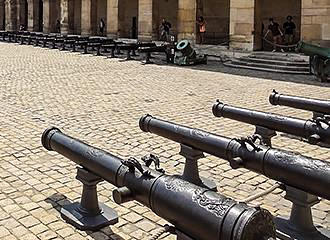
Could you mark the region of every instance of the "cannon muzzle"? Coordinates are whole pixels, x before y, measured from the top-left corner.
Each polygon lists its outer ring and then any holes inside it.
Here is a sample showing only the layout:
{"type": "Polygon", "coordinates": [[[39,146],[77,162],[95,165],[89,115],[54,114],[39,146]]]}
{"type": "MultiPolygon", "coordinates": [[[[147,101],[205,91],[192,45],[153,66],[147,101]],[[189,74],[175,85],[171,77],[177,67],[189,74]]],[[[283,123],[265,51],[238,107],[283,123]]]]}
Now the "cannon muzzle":
{"type": "Polygon", "coordinates": [[[198,186],[174,176],[170,176],[140,165],[138,161],[134,160],[124,160],[109,153],[86,144],[78,140],[64,134],[58,128],[49,128],[42,134],[42,144],[46,149],[55,151],[119,188],[114,191],[113,195],[116,203],[123,203],[131,200],[135,200],[148,207],[154,212],[174,225],[179,232],[192,239],[207,240],[228,240],[226,239],[240,240],[270,239],[275,236],[275,229],[273,220],[271,214],[266,210],[250,207],[243,203],[239,203],[215,192],[198,186]]]}
{"type": "Polygon", "coordinates": [[[279,105],[286,106],[294,108],[299,109],[316,112],[319,113],[326,115],[330,115],[330,101],[301,97],[287,95],[281,94],[273,90],[269,97],[269,102],[273,105],[279,105]]]}
{"type": "MultiPolygon", "coordinates": [[[[142,131],[150,132],[182,144],[184,144],[201,151],[229,161],[233,168],[243,167],[264,175],[270,178],[281,182],[286,185],[300,189],[304,191],[330,200],[330,192],[328,189],[330,182],[330,163],[296,154],[292,152],[274,149],[263,146],[259,146],[247,140],[231,139],[200,130],[179,125],[170,122],[157,119],[147,114],[140,119],[140,127],[142,131]]],[[[220,110],[223,105],[218,105],[220,110]]]]}
{"type": "MultiPolygon", "coordinates": [[[[242,108],[227,105],[217,101],[212,108],[214,116],[219,117],[223,117],[258,126],[294,135],[305,139],[311,144],[330,144],[330,127],[325,123],[317,122],[313,120],[306,120],[290,117],[273,114],[242,108]]],[[[276,99],[271,101],[277,102],[276,99]]]]}

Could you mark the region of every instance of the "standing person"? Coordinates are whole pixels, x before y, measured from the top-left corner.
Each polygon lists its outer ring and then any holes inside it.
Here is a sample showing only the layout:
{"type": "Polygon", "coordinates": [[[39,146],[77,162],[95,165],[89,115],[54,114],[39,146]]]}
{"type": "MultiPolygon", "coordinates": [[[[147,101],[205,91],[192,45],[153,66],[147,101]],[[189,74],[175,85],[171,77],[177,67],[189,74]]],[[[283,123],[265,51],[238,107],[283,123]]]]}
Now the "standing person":
{"type": "Polygon", "coordinates": [[[169,34],[170,32],[171,24],[167,21],[164,19],[162,19],[162,22],[160,27],[161,31],[160,41],[161,40],[166,41],[168,41],[169,34]]]}
{"type": "Polygon", "coordinates": [[[104,35],[105,23],[102,17],[99,24],[99,28],[101,36],[103,36],[104,35]]]}
{"type": "Polygon", "coordinates": [[[203,17],[204,16],[200,16],[198,19],[197,23],[199,27],[199,34],[200,40],[200,44],[203,44],[204,42],[206,30],[206,22],[203,17]]]}
{"type": "MultiPolygon", "coordinates": [[[[273,18],[269,18],[270,25],[269,23],[268,29],[264,37],[265,39],[270,31],[271,32],[272,32],[273,42],[274,44],[272,53],[273,52],[275,52],[277,48],[276,44],[280,44],[281,42],[281,38],[283,35],[283,34],[280,28],[278,23],[274,22],[273,18]]],[[[279,49],[283,52],[285,51],[281,48],[279,49]]]]}
{"type": "MultiPolygon", "coordinates": [[[[287,45],[292,45],[294,40],[296,26],[294,22],[292,21],[293,17],[291,16],[287,16],[287,20],[283,25],[284,32],[285,36],[285,41],[287,45]]],[[[290,48],[289,49],[290,51],[290,48]]]]}
{"type": "Polygon", "coordinates": [[[59,20],[57,20],[56,23],[56,33],[60,33],[61,29],[61,24],[59,20]]]}

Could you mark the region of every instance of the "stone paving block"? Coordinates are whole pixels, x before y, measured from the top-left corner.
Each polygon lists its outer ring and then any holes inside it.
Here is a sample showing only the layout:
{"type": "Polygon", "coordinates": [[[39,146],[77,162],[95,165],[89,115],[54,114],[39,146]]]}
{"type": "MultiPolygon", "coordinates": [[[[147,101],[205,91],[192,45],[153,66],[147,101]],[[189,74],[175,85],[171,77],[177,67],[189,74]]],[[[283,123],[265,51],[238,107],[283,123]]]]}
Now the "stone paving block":
{"type": "MultiPolygon", "coordinates": [[[[115,240],[146,239],[168,222],[136,202],[125,203],[120,206],[113,202],[112,192],[116,187],[104,182],[98,184],[99,200],[118,211],[120,219],[114,226],[106,227],[94,233],[76,230],[59,216],[60,207],[70,202],[79,201],[82,189],[81,183],[75,179],[77,165],[55,152],[48,152],[40,145],[40,137],[46,127],[56,126],[69,135],[106,150],[125,159],[131,156],[141,157],[149,153],[156,153],[160,158],[161,166],[169,174],[182,174],[185,160],[179,153],[179,144],[152,134],[143,133],[138,126],[138,119],[144,114],[149,113],[157,117],[180,124],[202,129],[227,137],[241,137],[251,135],[255,127],[228,119],[218,119],[212,116],[211,108],[216,99],[232,105],[307,119],[311,117],[311,113],[290,108],[273,106],[268,103],[268,95],[274,88],[283,93],[325,99],[330,99],[329,83],[316,83],[311,76],[300,76],[276,74],[229,69],[216,62],[211,62],[206,66],[196,66],[184,68],[168,66],[161,63],[150,66],[143,66],[138,62],[120,62],[104,58],[38,48],[31,46],[20,46],[0,42],[0,76],[1,80],[0,97],[0,239],[59,239],[64,240],[108,239],[115,240]]],[[[234,199],[242,199],[271,187],[276,182],[263,176],[244,169],[232,170],[227,161],[206,154],[205,158],[199,160],[200,175],[213,179],[221,193],[234,199]]],[[[329,149],[314,146],[291,138],[279,132],[273,140],[273,147],[299,152],[304,155],[330,161],[329,149]]],[[[287,216],[290,212],[291,203],[283,199],[284,192],[280,189],[249,204],[263,206],[275,215],[287,216]]],[[[314,221],[330,229],[330,201],[323,200],[313,208],[314,221]]],[[[167,234],[160,238],[170,240],[176,237],[167,234]]]]}

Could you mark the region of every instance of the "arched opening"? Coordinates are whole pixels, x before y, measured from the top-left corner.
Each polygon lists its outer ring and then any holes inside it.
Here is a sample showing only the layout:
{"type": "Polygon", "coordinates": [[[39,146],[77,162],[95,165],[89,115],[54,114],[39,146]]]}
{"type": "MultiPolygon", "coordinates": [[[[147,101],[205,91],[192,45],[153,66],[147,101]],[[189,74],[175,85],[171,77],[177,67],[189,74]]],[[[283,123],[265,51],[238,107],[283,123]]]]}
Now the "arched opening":
{"type": "MultiPolygon", "coordinates": [[[[279,24],[281,31],[284,33],[283,25],[286,21],[287,16],[292,16],[296,27],[293,42],[294,44],[300,40],[301,24],[301,0],[289,0],[291,1],[283,0],[274,1],[262,0],[255,0],[255,29],[254,46],[254,50],[264,50],[268,51],[273,49],[272,45],[266,41],[263,40],[263,37],[267,30],[269,25],[269,18],[273,18],[275,22],[279,24]]],[[[272,42],[272,35],[270,32],[266,39],[272,42]]],[[[284,39],[281,44],[287,44],[284,39]]]]}
{"type": "Polygon", "coordinates": [[[120,0],[118,4],[118,36],[122,38],[131,38],[136,39],[138,36],[138,0],[120,0]]]}
{"type": "Polygon", "coordinates": [[[4,30],[5,28],[5,4],[4,0],[0,0],[0,30],[4,30]]]}
{"type": "Polygon", "coordinates": [[[91,26],[92,34],[95,35],[101,35],[105,36],[106,34],[106,26],[105,25],[104,27],[103,33],[101,33],[100,24],[101,19],[103,19],[104,25],[107,23],[107,0],[93,0],[93,2],[91,8],[91,26]]]}
{"type": "Polygon", "coordinates": [[[38,18],[37,27],[38,25],[37,31],[42,32],[43,30],[43,0],[38,0],[38,6],[37,11],[38,9],[38,15],[37,13],[38,18]]]}
{"type": "Polygon", "coordinates": [[[61,15],[60,0],[55,0],[51,1],[44,1],[43,4],[43,31],[49,33],[47,32],[55,33],[59,33],[60,31],[60,27],[61,15]]]}
{"type": "Polygon", "coordinates": [[[80,34],[81,32],[81,0],[74,0],[68,2],[68,15],[69,33],[74,34],[80,34]]]}
{"type": "Polygon", "coordinates": [[[19,6],[19,16],[18,29],[21,30],[27,30],[28,20],[28,4],[27,0],[21,0],[19,6]]]}
{"type": "Polygon", "coordinates": [[[171,26],[170,31],[170,35],[175,36],[173,37],[177,38],[177,18],[178,4],[178,0],[154,0],[153,3],[153,35],[156,36],[157,40],[161,39],[162,20],[165,19],[165,21],[169,22],[171,26]]]}
{"type": "MultiPolygon", "coordinates": [[[[204,44],[219,44],[227,42],[229,38],[230,9],[230,0],[197,0],[197,15],[196,20],[201,16],[205,19],[206,23],[206,30],[204,38],[204,44]]],[[[196,33],[197,38],[196,41],[198,44],[200,42],[199,37],[200,36],[199,31],[199,27],[196,28],[197,34],[196,33]]]]}

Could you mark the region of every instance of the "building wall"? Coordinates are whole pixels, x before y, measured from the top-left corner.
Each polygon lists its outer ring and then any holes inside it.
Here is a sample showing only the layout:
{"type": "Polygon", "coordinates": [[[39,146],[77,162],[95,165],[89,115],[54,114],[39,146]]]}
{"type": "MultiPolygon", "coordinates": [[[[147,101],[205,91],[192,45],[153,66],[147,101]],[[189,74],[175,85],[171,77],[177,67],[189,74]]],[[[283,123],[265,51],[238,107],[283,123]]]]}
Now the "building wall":
{"type": "Polygon", "coordinates": [[[0,0],[0,30],[4,30],[5,28],[5,5],[4,0],[0,0]]]}
{"type": "Polygon", "coordinates": [[[301,18],[302,24],[301,32],[302,30],[301,36],[302,40],[318,44],[322,45],[320,46],[330,47],[330,0],[302,0],[302,14],[301,18]]]}
{"type": "MultiPolygon", "coordinates": [[[[134,31],[133,26],[133,17],[137,17],[136,18],[138,22],[138,0],[120,0],[118,4],[118,25],[119,37],[128,38],[132,37],[132,32],[134,31]]],[[[138,31],[138,29],[135,30],[138,31]]]]}
{"type": "MultiPolygon", "coordinates": [[[[290,15],[293,17],[293,21],[296,25],[295,43],[300,40],[301,19],[301,0],[289,0],[291,1],[283,0],[272,1],[266,0],[258,0],[255,6],[255,38],[254,49],[258,51],[261,47],[261,40],[263,36],[267,30],[269,23],[269,18],[273,18],[275,22],[279,24],[283,32],[283,25],[286,21],[286,17],[290,15]],[[262,32],[262,23],[264,26],[264,32],[262,32]]],[[[272,46],[266,43],[264,45],[264,49],[271,50],[272,46]]],[[[267,37],[271,40],[271,34],[267,37]]]]}
{"type": "Polygon", "coordinates": [[[225,41],[229,34],[229,27],[230,5],[230,0],[199,0],[197,7],[197,17],[203,16],[207,23],[206,27],[206,31],[205,42],[208,43],[219,43],[225,41]]]}
{"type": "Polygon", "coordinates": [[[292,15],[297,26],[297,36],[305,41],[320,44],[324,46],[330,46],[330,0],[281,0],[275,1],[263,0],[41,0],[22,0],[8,1],[0,0],[0,30],[3,26],[4,18],[6,30],[16,30],[20,24],[28,22],[29,30],[35,31],[39,29],[40,23],[39,18],[43,19],[43,32],[54,32],[56,28],[56,21],[66,19],[63,14],[67,5],[69,9],[68,22],[64,21],[68,27],[64,26],[63,31],[79,34],[99,34],[99,23],[102,17],[105,21],[107,30],[112,37],[132,37],[132,30],[133,17],[136,17],[139,39],[144,40],[154,40],[159,38],[159,29],[162,17],[166,19],[172,24],[172,33],[177,34],[179,40],[184,38],[195,42],[198,32],[196,22],[197,16],[203,15],[207,22],[207,39],[219,40],[229,35],[230,41],[230,47],[251,50],[260,48],[262,32],[261,27],[263,23],[266,30],[268,23],[268,18],[272,17],[282,25],[287,15],[292,15]],[[28,9],[28,20],[25,10],[28,9]],[[43,10],[41,15],[40,5],[43,10]]]}
{"type": "Polygon", "coordinates": [[[158,40],[160,36],[160,27],[162,20],[163,19],[164,19],[170,23],[171,23],[170,35],[171,34],[175,36],[177,35],[177,12],[172,10],[174,9],[178,9],[178,0],[157,0],[159,1],[154,1],[153,12],[153,31],[158,34],[157,35],[158,40]]]}
{"type": "Polygon", "coordinates": [[[245,49],[252,50],[253,48],[254,38],[253,34],[254,30],[255,0],[231,0],[230,5],[230,27],[229,31],[230,37],[230,47],[237,49],[245,49]]]}

